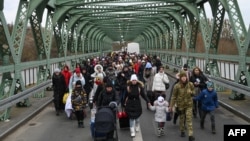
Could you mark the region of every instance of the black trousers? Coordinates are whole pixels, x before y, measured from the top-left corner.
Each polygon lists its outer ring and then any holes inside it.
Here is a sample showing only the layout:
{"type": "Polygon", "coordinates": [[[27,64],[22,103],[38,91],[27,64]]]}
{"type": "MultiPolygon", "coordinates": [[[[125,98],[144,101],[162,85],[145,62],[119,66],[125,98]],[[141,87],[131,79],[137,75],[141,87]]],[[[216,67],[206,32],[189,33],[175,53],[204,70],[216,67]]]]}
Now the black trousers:
{"type": "Polygon", "coordinates": [[[84,115],[83,110],[78,110],[80,111],[75,111],[75,114],[78,122],[82,122],[84,119],[84,115]]]}

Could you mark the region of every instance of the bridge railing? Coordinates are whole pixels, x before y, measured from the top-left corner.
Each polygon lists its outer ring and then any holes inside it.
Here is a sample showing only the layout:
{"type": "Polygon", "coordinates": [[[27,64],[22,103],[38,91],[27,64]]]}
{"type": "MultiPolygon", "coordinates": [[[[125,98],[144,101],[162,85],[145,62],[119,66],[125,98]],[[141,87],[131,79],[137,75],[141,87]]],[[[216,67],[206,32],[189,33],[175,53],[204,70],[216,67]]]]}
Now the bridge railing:
{"type": "MultiPolygon", "coordinates": [[[[216,84],[220,86],[222,86],[229,89],[234,91],[238,93],[244,94],[245,95],[250,96],[250,87],[243,85],[237,83],[232,81],[217,77],[212,76],[210,75],[204,74],[205,76],[216,84]]],[[[161,62],[163,63],[164,63],[164,64],[176,69],[180,70],[181,68],[181,66],[174,65],[166,62],[161,62]]]]}
{"type": "Polygon", "coordinates": [[[17,94],[10,97],[8,97],[0,101],[0,111],[4,110],[14,105],[22,100],[23,100],[27,98],[28,98],[34,94],[35,94],[43,90],[51,84],[51,80],[48,80],[48,81],[40,83],[40,84],[33,87],[25,90],[17,94]]]}
{"type": "MultiPolygon", "coordinates": [[[[53,74],[55,68],[59,67],[60,63],[64,62],[71,66],[75,65],[74,63],[78,60],[91,57],[98,56],[100,55],[100,51],[95,53],[91,53],[71,56],[59,58],[53,58],[49,60],[33,61],[27,62],[23,62],[17,65],[13,64],[2,67],[0,67],[0,86],[1,84],[0,91],[1,89],[0,96],[0,120],[6,120],[9,118],[11,111],[11,107],[24,100],[31,98],[37,98],[33,95],[43,92],[47,87],[51,86],[52,82],[50,78],[47,80],[43,78],[43,81],[38,83],[39,79],[38,71],[40,66],[46,66],[49,64],[49,68],[45,68],[50,70],[50,74],[53,74]],[[16,75],[22,75],[18,77],[21,79],[25,88],[17,91],[17,87],[21,88],[20,83],[17,83],[16,80],[19,78],[16,78],[15,73],[19,73],[16,75]],[[8,77],[7,81],[5,77],[3,81],[3,74],[5,73],[9,73],[8,77]],[[18,67],[18,71],[14,69],[18,67]],[[12,82],[14,80],[16,81],[12,82]]],[[[32,106],[32,103],[28,104],[32,106]]],[[[46,77],[48,76],[44,76],[42,77],[46,77]]]]}

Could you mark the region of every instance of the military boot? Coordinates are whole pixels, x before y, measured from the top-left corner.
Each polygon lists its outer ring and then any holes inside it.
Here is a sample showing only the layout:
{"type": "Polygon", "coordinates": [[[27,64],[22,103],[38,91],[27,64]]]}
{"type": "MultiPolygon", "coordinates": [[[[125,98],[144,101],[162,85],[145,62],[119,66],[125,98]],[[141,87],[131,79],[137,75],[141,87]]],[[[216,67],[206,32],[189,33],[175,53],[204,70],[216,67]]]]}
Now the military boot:
{"type": "Polygon", "coordinates": [[[195,138],[193,136],[189,136],[189,141],[195,141],[195,138]]]}
{"type": "Polygon", "coordinates": [[[181,137],[185,137],[185,132],[183,130],[181,133],[181,137]]]}

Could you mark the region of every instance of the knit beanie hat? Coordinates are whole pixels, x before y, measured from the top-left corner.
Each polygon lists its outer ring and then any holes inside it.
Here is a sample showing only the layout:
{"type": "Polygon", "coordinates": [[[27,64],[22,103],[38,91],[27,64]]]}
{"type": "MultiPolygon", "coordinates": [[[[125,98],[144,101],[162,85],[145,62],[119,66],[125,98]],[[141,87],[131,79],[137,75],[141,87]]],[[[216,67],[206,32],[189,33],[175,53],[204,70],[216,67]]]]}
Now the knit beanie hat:
{"type": "Polygon", "coordinates": [[[62,71],[58,68],[57,68],[53,71],[55,72],[59,72],[62,71]]]}
{"type": "Polygon", "coordinates": [[[189,65],[185,64],[184,63],[183,68],[188,68],[188,66],[189,65]]]}
{"type": "Polygon", "coordinates": [[[152,68],[152,66],[150,62],[147,62],[145,68],[152,68]]]}
{"type": "Polygon", "coordinates": [[[81,85],[82,87],[82,84],[80,80],[77,80],[75,85],[78,86],[76,85],[81,85]]]}
{"type": "Polygon", "coordinates": [[[179,78],[184,77],[184,76],[187,77],[187,75],[185,71],[181,71],[179,75],[179,78]]]}
{"type": "Polygon", "coordinates": [[[112,83],[111,82],[107,82],[105,86],[107,87],[105,88],[109,87],[113,87],[112,83]]]}
{"type": "Polygon", "coordinates": [[[214,87],[213,82],[209,81],[205,83],[207,84],[207,88],[213,88],[214,87]]]}
{"type": "Polygon", "coordinates": [[[80,71],[81,73],[80,68],[76,68],[75,71],[75,73],[80,73],[80,71]]]}
{"type": "Polygon", "coordinates": [[[130,81],[131,79],[131,81],[136,80],[137,82],[138,79],[136,75],[137,74],[132,74],[131,77],[130,81]]]}

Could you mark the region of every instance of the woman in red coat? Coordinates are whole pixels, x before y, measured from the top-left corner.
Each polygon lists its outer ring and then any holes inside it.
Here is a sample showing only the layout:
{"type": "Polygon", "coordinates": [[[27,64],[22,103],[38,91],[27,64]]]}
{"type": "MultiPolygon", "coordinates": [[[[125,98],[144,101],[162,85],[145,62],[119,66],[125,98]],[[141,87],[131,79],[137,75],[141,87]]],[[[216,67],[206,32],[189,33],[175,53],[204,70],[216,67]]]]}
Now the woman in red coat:
{"type": "Polygon", "coordinates": [[[68,66],[66,64],[63,68],[62,73],[64,76],[67,89],[69,85],[69,81],[71,77],[72,73],[70,71],[68,66]]]}

